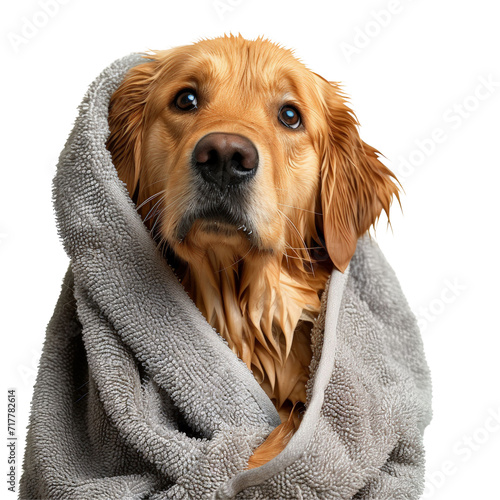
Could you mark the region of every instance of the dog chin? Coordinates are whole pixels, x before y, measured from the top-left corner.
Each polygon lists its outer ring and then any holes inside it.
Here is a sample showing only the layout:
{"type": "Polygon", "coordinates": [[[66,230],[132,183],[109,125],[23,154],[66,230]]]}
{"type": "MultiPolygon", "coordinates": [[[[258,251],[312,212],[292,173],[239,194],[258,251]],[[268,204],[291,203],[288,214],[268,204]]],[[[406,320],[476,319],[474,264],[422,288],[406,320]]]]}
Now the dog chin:
{"type": "Polygon", "coordinates": [[[215,250],[223,247],[227,249],[232,248],[234,252],[248,251],[252,248],[257,248],[259,243],[256,233],[250,226],[249,222],[222,215],[216,215],[212,214],[207,217],[193,217],[193,215],[186,214],[180,222],[177,228],[175,250],[181,253],[184,247],[186,251],[190,248],[198,248],[198,250],[209,249],[215,250]]]}
{"type": "Polygon", "coordinates": [[[232,247],[236,250],[239,249],[247,249],[253,245],[250,239],[244,231],[242,226],[238,227],[234,225],[221,221],[215,220],[196,220],[194,224],[184,240],[187,244],[192,244],[200,248],[210,248],[214,249],[221,246],[232,247]]]}
{"type": "Polygon", "coordinates": [[[241,231],[245,232],[247,228],[243,225],[237,227],[234,225],[223,221],[215,220],[199,220],[195,221],[196,229],[193,230],[197,232],[202,232],[206,233],[213,234],[219,237],[226,238],[240,237],[243,235],[239,232],[241,231]]]}
{"type": "Polygon", "coordinates": [[[242,207],[238,206],[229,210],[219,206],[199,209],[192,211],[186,211],[174,230],[175,240],[168,238],[174,251],[180,256],[193,252],[198,253],[210,249],[215,252],[219,250],[223,253],[230,251],[237,255],[247,255],[249,251],[254,255],[274,255],[276,250],[274,244],[266,244],[262,239],[260,233],[246,215],[242,207]]]}
{"type": "Polygon", "coordinates": [[[208,205],[192,211],[187,211],[181,219],[177,227],[176,235],[179,242],[184,241],[189,234],[203,233],[214,234],[220,237],[232,238],[236,236],[243,236],[250,240],[253,239],[254,232],[249,221],[247,221],[245,215],[239,207],[233,208],[208,205]]]}

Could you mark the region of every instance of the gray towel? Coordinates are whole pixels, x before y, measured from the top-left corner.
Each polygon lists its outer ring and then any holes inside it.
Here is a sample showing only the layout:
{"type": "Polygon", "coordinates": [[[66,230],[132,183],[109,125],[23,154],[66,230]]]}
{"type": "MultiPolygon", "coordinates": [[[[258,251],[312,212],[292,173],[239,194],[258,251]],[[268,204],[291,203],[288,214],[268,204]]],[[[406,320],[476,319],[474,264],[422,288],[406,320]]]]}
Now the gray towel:
{"type": "Polygon", "coordinates": [[[48,327],[33,398],[20,493],[22,499],[272,499],[418,499],[423,489],[424,465],[423,432],[430,419],[430,379],[417,326],[395,276],[375,243],[368,236],[359,240],[357,251],[346,273],[334,271],[322,299],[322,309],[312,332],[313,357],[308,385],[306,411],[299,429],[281,454],[260,468],[244,470],[250,455],[280,421],[278,413],[250,371],[202,316],[158,251],[117,173],[105,145],[109,132],[107,120],[109,99],[129,68],[143,60],[136,54],[115,62],[100,75],[86,94],[73,130],[62,153],[54,183],[54,197],[59,231],[70,262],[57,306],[48,327]]]}

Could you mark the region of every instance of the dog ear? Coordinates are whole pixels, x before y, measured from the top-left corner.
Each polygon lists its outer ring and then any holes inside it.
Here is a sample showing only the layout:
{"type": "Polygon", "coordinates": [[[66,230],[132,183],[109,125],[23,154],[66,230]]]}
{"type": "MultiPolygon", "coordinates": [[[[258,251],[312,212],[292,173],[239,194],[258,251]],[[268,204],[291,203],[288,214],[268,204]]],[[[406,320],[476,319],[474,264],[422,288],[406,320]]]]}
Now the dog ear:
{"type": "Polygon", "coordinates": [[[323,231],[328,253],[335,266],[343,272],[349,263],[355,251],[358,238],[374,224],[383,210],[389,215],[389,209],[394,195],[399,201],[399,189],[392,179],[398,182],[394,175],[378,158],[380,154],[377,150],[362,141],[357,130],[358,122],[354,114],[348,106],[337,85],[324,80],[324,97],[322,101],[327,118],[327,140],[323,141],[321,172],[321,200],[323,219],[323,231]]]}
{"type": "Polygon", "coordinates": [[[156,64],[153,60],[131,68],[118,88],[113,94],[110,101],[108,119],[110,134],[106,144],[107,149],[111,152],[113,162],[122,181],[126,183],[130,195],[132,198],[137,187],[141,166],[142,146],[146,104],[151,85],[154,78],[156,64]]]}

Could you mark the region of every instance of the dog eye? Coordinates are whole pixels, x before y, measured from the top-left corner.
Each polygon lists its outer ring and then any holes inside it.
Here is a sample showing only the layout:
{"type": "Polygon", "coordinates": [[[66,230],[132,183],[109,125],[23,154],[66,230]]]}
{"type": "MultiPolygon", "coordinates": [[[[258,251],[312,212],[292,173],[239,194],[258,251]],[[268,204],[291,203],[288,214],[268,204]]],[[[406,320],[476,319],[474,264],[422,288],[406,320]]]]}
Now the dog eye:
{"type": "Polygon", "coordinates": [[[189,111],[197,108],[197,98],[196,93],[192,90],[188,89],[184,89],[178,93],[175,99],[175,106],[180,110],[185,111],[189,111]]]}
{"type": "Polygon", "coordinates": [[[279,119],[282,124],[289,128],[295,129],[299,127],[301,123],[301,119],[300,115],[298,111],[295,107],[288,105],[284,105],[280,110],[278,116],[279,119]]]}

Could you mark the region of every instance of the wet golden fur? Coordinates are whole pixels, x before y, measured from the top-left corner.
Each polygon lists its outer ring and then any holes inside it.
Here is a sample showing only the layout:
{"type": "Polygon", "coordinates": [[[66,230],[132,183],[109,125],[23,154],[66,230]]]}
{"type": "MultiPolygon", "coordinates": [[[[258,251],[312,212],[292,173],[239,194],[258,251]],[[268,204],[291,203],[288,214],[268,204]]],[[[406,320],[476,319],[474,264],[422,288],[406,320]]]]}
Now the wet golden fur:
{"type": "Polygon", "coordinates": [[[319,311],[321,294],[334,265],[343,272],[353,255],[358,237],[367,231],[384,209],[388,213],[392,197],[399,194],[391,173],[379,160],[377,151],[363,142],[358,135],[356,118],[348,107],[338,87],[309,70],[288,51],[264,39],[249,41],[239,36],[229,36],[149,54],[145,63],[131,69],[111,100],[109,122],[111,133],[107,144],[118,172],[161,250],[169,254],[188,293],[207,319],[228,342],[230,347],[247,365],[280,412],[283,423],[254,454],[248,467],[260,466],[281,451],[300,422],[300,408],[306,400],[305,387],[311,355],[309,336],[312,321],[319,311]],[[259,153],[259,169],[250,187],[252,202],[247,215],[254,233],[251,239],[236,227],[222,226],[216,230],[203,220],[196,220],[185,238],[179,241],[177,230],[183,216],[198,200],[190,160],[194,145],[204,136],[213,131],[243,135],[254,143],[259,153]],[[301,113],[302,125],[298,130],[286,129],[276,117],[283,104],[293,104],[301,113]],[[198,96],[198,109],[188,113],[179,111],[173,104],[174,97],[183,88],[194,89],[198,96]]]}

